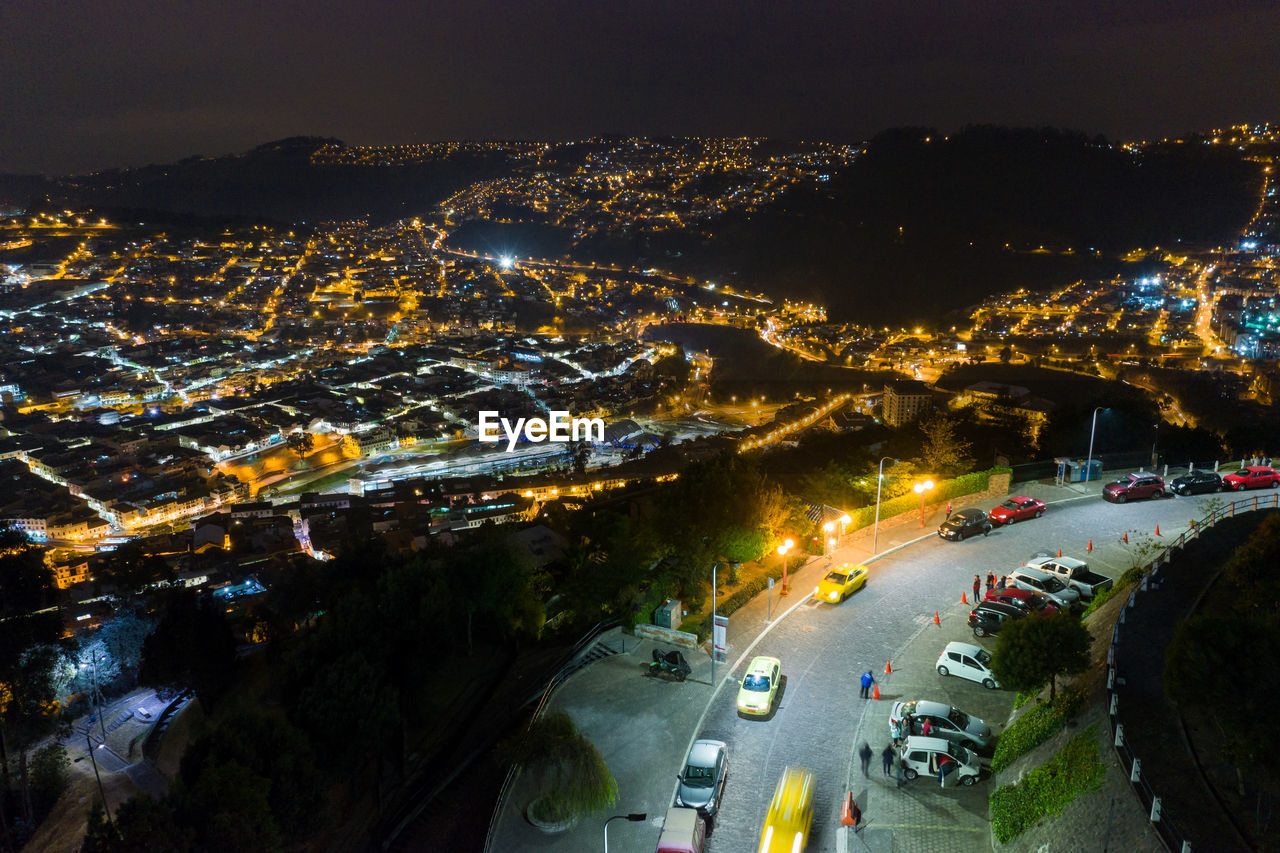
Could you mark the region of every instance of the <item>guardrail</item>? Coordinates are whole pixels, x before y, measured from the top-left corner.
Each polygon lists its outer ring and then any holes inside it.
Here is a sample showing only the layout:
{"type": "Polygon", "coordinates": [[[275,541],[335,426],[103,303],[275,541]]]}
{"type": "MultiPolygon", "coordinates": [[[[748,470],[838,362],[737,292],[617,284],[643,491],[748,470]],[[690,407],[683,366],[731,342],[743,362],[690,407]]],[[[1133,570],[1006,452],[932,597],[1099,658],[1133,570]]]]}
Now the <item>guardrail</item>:
{"type": "MultiPolygon", "coordinates": [[[[1149,814],[1149,819],[1158,837],[1170,853],[1190,853],[1191,845],[1142,771],[1141,758],[1133,750],[1125,738],[1123,724],[1119,722],[1119,682],[1116,659],[1126,615],[1137,603],[1139,593],[1148,591],[1152,583],[1158,580],[1161,567],[1169,563],[1175,551],[1185,547],[1188,541],[1198,539],[1202,529],[1211,528],[1222,518],[1232,517],[1237,513],[1268,509],[1280,509],[1280,495],[1274,491],[1267,495],[1236,499],[1219,511],[1215,510],[1206,518],[1192,522],[1191,528],[1182,534],[1161,552],[1144,571],[1139,585],[1133,589],[1119,615],[1108,650],[1107,688],[1109,696],[1109,714],[1115,751],[1125,770],[1129,772],[1131,785],[1149,814]]],[[[1227,823],[1233,823],[1223,808],[1227,823]]]]}
{"type": "MultiPolygon", "coordinates": [[[[526,731],[541,716],[555,690],[570,676],[586,665],[583,655],[603,633],[621,624],[621,620],[616,619],[598,623],[574,644],[571,650],[562,658],[565,662],[547,682],[539,694],[534,694],[538,701],[526,731]]],[[[499,817],[504,807],[512,785],[517,775],[517,768],[513,766],[506,773],[490,819],[483,849],[486,853],[490,852],[499,817]]]]}

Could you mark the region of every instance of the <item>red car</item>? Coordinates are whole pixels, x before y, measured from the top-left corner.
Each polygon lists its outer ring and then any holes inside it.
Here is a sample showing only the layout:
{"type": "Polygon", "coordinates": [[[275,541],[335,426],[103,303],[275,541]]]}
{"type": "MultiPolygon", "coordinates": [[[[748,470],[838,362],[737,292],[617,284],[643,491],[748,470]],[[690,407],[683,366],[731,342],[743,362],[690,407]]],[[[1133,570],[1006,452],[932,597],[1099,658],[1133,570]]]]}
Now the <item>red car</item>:
{"type": "Polygon", "coordinates": [[[1104,500],[1115,503],[1125,503],[1130,500],[1149,498],[1162,498],[1166,492],[1164,481],[1160,476],[1144,472],[1130,474],[1123,480],[1107,484],[1103,487],[1102,496],[1104,500]]]}
{"type": "Polygon", "coordinates": [[[1224,489],[1237,490],[1280,487],[1280,472],[1269,466],[1246,466],[1240,470],[1224,475],[1222,479],[1224,489]]]}
{"type": "Polygon", "coordinates": [[[1031,591],[1012,587],[994,588],[987,591],[984,599],[1012,605],[1031,612],[1042,612],[1046,614],[1057,613],[1059,608],[1042,595],[1031,591]]]}
{"type": "Polygon", "coordinates": [[[996,524],[1009,524],[1024,520],[1040,517],[1045,512],[1045,502],[1030,497],[1022,496],[1015,496],[1008,499],[998,506],[989,511],[988,516],[991,521],[996,524]]]}

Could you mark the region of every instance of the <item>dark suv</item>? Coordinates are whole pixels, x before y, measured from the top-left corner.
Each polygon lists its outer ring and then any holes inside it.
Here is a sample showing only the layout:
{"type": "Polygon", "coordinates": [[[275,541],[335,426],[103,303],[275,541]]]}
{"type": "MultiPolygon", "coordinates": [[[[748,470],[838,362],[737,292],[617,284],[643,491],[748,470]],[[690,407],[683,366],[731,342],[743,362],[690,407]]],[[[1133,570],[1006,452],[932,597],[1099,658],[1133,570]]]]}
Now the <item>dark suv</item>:
{"type": "Polygon", "coordinates": [[[1009,620],[1020,618],[1027,615],[1027,611],[1015,606],[999,602],[989,601],[984,601],[971,611],[968,621],[976,637],[998,634],[1003,623],[1009,620]]]}
{"type": "Polygon", "coordinates": [[[1160,498],[1166,493],[1165,481],[1158,475],[1142,472],[1129,474],[1126,479],[1105,485],[1102,491],[1102,496],[1105,500],[1116,503],[1124,503],[1130,500],[1148,498],[1160,498]]]}

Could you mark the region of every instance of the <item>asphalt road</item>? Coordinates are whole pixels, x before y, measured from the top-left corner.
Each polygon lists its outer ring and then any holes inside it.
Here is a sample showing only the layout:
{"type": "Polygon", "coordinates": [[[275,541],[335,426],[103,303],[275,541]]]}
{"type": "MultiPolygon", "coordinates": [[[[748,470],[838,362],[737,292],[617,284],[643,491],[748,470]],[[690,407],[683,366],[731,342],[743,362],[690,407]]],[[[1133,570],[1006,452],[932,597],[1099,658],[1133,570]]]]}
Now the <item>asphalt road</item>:
{"type": "MultiPolygon", "coordinates": [[[[836,851],[841,800],[858,770],[852,752],[865,739],[878,751],[886,737],[877,704],[859,699],[858,678],[868,668],[879,676],[887,659],[902,658],[912,638],[930,626],[935,610],[951,616],[951,631],[938,633],[937,651],[956,634],[964,611],[957,608],[961,592],[969,590],[974,574],[1006,573],[1040,549],[1087,559],[1093,570],[1114,578],[1134,564],[1131,549],[1139,534],[1153,534],[1158,523],[1166,543],[1177,537],[1200,512],[1201,497],[1173,498],[1113,506],[1095,495],[1050,506],[1043,519],[1021,522],[957,544],[936,538],[920,542],[873,563],[868,586],[838,607],[806,602],[769,631],[746,657],[764,653],[782,659],[784,680],[776,711],[769,719],[743,719],[736,712],[737,683],[745,666],[738,665],[716,695],[696,736],[725,740],[730,746],[730,775],[722,809],[706,849],[712,853],[738,853],[755,849],[770,796],[785,766],[796,764],[812,769],[818,777],[810,851],[836,851]],[[1129,530],[1130,547],[1120,541],[1129,530]],[[1085,553],[1090,539],[1095,550],[1085,553]]],[[[985,717],[996,698],[1012,707],[1011,691],[986,691],[978,684],[932,674],[936,688],[908,698],[938,698],[985,717]]],[[[974,820],[985,822],[989,775],[972,788],[937,791],[937,796],[952,798],[974,820]]],[[[929,677],[921,664],[916,676],[929,677]]],[[[1005,717],[986,716],[1001,725],[1005,717]]],[[[836,560],[858,558],[837,553],[836,560]]],[[[872,774],[880,772],[877,754],[872,774]]],[[[979,847],[988,847],[984,834],[979,847]]]]}

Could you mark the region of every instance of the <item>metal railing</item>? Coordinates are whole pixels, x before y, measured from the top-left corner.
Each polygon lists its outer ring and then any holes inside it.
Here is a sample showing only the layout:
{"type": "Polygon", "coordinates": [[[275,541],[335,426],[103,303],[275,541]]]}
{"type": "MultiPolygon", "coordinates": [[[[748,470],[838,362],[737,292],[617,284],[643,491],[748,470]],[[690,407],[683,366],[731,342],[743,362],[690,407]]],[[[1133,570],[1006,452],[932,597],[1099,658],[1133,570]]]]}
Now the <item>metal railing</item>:
{"type": "MultiPolygon", "coordinates": [[[[540,692],[533,697],[538,699],[538,703],[531,717],[526,730],[534,724],[544,711],[554,692],[567,678],[585,666],[583,655],[597,640],[602,634],[621,624],[621,620],[616,619],[598,623],[580,639],[564,657],[565,662],[547,682],[540,692]]],[[[518,768],[513,766],[508,769],[501,786],[489,823],[483,849],[487,853],[492,849],[492,844],[498,821],[518,772],[518,768]]]]}
{"type": "MultiPolygon", "coordinates": [[[[1170,562],[1175,551],[1184,548],[1188,542],[1199,538],[1202,529],[1211,528],[1220,520],[1240,513],[1265,509],[1280,509],[1280,494],[1273,490],[1266,494],[1237,499],[1197,521],[1155,557],[1144,570],[1140,583],[1131,591],[1114,627],[1107,655],[1107,688],[1109,696],[1109,714],[1115,751],[1122,765],[1130,775],[1131,786],[1148,812],[1151,825],[1166,848],[1174,853],[1189,853],[1192,846],[1142,771],[1141,760],[1125,738],[1118,710],[1120,699],[1117,653],[1126,616],[1137,604],[1139,593],[1147,591],[1160,580],[1160,569],[1170,562]]],[[[1224,818],[1234,827],[1234,823],[1223,806],[1224,818]]],[[[1204,780],[1216,799],[1217,795],[1204,780]]]]}

